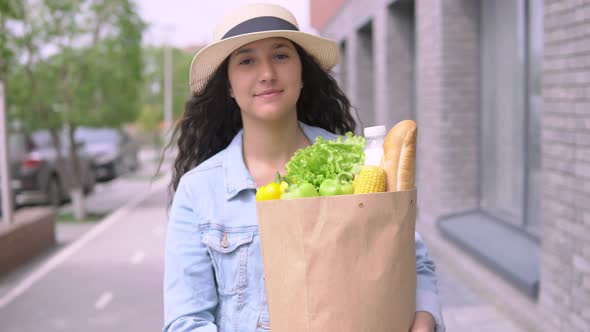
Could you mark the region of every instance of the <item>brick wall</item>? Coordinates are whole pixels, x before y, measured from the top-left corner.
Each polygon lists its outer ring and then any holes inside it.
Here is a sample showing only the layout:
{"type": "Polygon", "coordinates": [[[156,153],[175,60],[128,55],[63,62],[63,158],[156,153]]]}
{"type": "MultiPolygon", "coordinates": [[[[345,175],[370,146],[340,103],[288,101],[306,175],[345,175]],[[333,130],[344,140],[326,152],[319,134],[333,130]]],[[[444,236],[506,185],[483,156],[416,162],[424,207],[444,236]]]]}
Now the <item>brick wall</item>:
{"type": "Polygon", "coordinates": [[[477,2],[469,0],[416,1],[416,117],[419,130],[418,151],[417,182],[420,188],[427,189],[421,191],[420,209],[421,219],[432,220],[440,216],[468,211],[477,208],[479,204],[479,79],[479,7],[477,2]]]}
{"type": "MultiPolygon", "coordinates": [[[[345,54],[342,54],[344,61],[336,70],[345,75],[338,75],[341,84],[350,100],[352,105],[358,112],[357,122],[365,126],[371,126],[376,124],[374,91],[377,83],[375,76],[384,75],[376,65],[375,52],[375,35],[376,31],[373,16],[373,11],[383,5],[383,0],[373,0],[364,2],[348,1],[341,7],[336,16],[331,18],[321,31],[321,35],[339,42],[346,41],[345,54]]],[[[358,126],[357,134],[362,134],[362,127],[358,126]]]]}
{"type": "Polygon", "coordinates": [[[416,24],[416,118],[418,128],[417,184],[420,188],[428,184],[428,191],[420,192],[418,201],[420,219],[434,219],[441,209],[438,195],[442,189],[442,182],[439,175],[441,171],[439,160],[443,148],[440,144],[440,109],[443,102],[441,78],[442,66],[442,47],[440,26],[442,25],[442,6],[439,0],[428,4],[423,1],[418,1],[415,6],[416,24]]]}
{"type": "MultiPolygon", "coordinates": [[[[547,331],[590,331],[590,33],[590,0],[545,0],[543,85],[542,162],[543,193],[542,202],[543,230],[540,296],[537,307],[529,310],[539,310],[547,331]]],[[[417,179],[419,189],[419,220],[433,221],[440,216],[476,209],[479,204],[480,66],[479,21],[479,2],[470,0],[415,1],[415,110],[419,129],[417,179]]],[[[364,104],[363,98],[375,98],[375,119],[399,115],[387,92],[385,85],[396,85],[390,68],[403,64],[396,62],[400,57],[383,56],[382,51],[392,51],[386,45],[394,45],[396,19],[394,14],[384,12],[392,1],[372,0],[368,1],[347,1],[321,31],[322,35],[341,41],[347,40],[347,88],[353,104],[364,104]],[[374,79],[376,97],[358,93],[365,80],[359,78],[357,60],[359,43],[357,31],[368,23],[372,24],[375,50],[374,79]]]]}
{"type": "Polygon", "coordinates": [[[375,87],[373,92],[375,116],[375,123],[385,125],[388,129],[401,120],[410,119],[415,119],[414,102],[415,84],[414,77],[414,42],[414,8],[413,3],[402,3],[396,2],[388,8],[381,8],[375,15],[373,22],[375,69],[375,87]]]}
{"type": "Polygon", "coordinates": [[[545,0],[545,42],[543,72],[543,114],[542,137],[543,189],[543,250],[539,307],[550,326],[550,331],[590,331],[590,49],[590,0],[578,1],[553,1],[545,0]]]}
{"type": "MultiPolygon", "coordinates": [[[[366,82],[361,81],[368,76],[362,74],[361,70],[359,69],[358,65],[361,60],[362,53],[358,51],[361,46],[361,36],[356,32],[350,34],[349,38],[347,38],[346,55],[346,68],[344,69],[346,72],[346,92],[352,106],[356,112],[354,114],[357,124],[362,123],[366,117],[361,114],[364,109],[366,112],[367,105],[366,101],[368,98],[360,92],[362,85],[366,83],[366,82]]],[[[362,134],[362,128],[359,124],[357,128],[356,134],[362,134]]]]}
{"type": "Polygon", "coordinates": [[[350,80],[349,82],[351,89],[353,103],[358,112],[360,122],[362,127],[368,127],[376,125],[375,120],[374,98],[375,84],[374,80],[376,72],[374,57],[374,44],[373,21],[366,24],[361,30],[354,32],[351,36],[351,44],[349,62],[349,72],[353,74],[354,80],[354,85],[350,80]]]}
{"type": "Polygon", "coordinates": [[[342,6],[346,0],[310,0],[310,19],[312,27],[318,29],[322,29],[325,25],[337,12],[342,6]]]}

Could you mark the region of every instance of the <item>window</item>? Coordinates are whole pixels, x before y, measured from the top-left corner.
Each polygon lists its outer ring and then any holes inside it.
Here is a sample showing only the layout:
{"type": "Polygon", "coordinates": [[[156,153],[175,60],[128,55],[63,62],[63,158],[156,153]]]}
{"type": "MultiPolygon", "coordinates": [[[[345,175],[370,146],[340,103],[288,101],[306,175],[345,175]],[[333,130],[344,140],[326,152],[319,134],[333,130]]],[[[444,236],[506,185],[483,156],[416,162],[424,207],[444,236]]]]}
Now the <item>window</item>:
{"type": "Polygon", "coordinates": [[[481,208],[486,212],[519,227],[524,227],[533,234],[537,234],[540,220],[539,210],[540,176],[540,109],[541,93],[540,88],[543,26],[542,21],[542,0],[518,0],[514,1],[481,1],[481,133],[482,137],[481,156],[481,208]]]}

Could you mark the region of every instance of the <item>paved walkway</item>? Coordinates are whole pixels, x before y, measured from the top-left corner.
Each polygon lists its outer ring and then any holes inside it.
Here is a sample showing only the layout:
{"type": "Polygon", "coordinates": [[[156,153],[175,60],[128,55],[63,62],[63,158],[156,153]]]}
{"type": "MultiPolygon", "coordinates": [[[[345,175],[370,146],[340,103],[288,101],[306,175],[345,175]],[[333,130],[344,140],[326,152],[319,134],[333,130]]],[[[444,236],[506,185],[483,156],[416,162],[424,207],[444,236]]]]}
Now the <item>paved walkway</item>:
{"type": "Polygon", "coordinates": [[[92,332],[115,331],[159,331],[163,325],[162,313],[163,309],[162,288],[164,241],[166,218],[165,203],[165,187],[169,178],[163,178],[150,189],[146,187],[142,192],[134,194],[125,205],[108,216],[69,245],[47,259],[36,269],[17,282],[8,293],[0,296],[0,331],[5,332],[30,332],[42,330],[49,332],[72,332],[83,331],[92,332]]]}
{"type": "Polygon", "coordinates": [[[523,332],[527,330],[519,327],[506,316],[500,312],[494,307],[488,303],[465,284],[460,277],[453,273],[433,254],[434,259],[438,262],[437,268],[438,272],[441,304],[443,309],[443,314],[448,332],[470,332],[474,331],[483,332],[523,332]]]}
{"type": "Polygon", "coordinates": [[[540,321],[530,309],[535,303],[505,282],[501,278],[441,236],[437,229],[432,225],[418,223],[417,228],[425,242],[431,255],[436,262],[439,281],[440,298],[446,325],[449,332],[516,332],[539,331],[538,326],[533,322],[540,321]]]}

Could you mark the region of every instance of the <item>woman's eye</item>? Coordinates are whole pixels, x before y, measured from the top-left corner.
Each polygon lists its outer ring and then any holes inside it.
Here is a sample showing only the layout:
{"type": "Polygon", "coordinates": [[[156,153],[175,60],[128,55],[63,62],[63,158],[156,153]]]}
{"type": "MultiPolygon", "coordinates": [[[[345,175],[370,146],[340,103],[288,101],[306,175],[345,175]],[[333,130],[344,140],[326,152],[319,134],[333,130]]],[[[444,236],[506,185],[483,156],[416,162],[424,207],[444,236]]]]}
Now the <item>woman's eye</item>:
{"type": "Polygon", "coordinates": [[[278,54],[274,56],[276,57],[275,58],[279,60],[284,60],[288,58],[289,58],[289,56],[285,54],[278,54]]]}
{"type": "Polygon", "coordinates": [[[254,61],[251,59],[244,59],[240,61],[239,64],[240,65],[248,65],[252,63],[254,61]]]}

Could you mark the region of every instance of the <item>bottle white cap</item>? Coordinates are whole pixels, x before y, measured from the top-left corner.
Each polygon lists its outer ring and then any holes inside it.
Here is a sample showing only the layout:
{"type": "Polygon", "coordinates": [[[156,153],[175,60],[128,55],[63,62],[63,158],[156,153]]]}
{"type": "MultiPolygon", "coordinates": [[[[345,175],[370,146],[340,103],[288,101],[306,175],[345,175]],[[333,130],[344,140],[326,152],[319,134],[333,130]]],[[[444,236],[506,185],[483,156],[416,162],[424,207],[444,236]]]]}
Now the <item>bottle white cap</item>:
{"type": "Polygon", "coordinates": [[[368,127],[364,128],[364,136],[366,137],[370,137],[385,136],[386,134],[386,127],[384,126],[371,126],[373,127],[368,127]]]}

